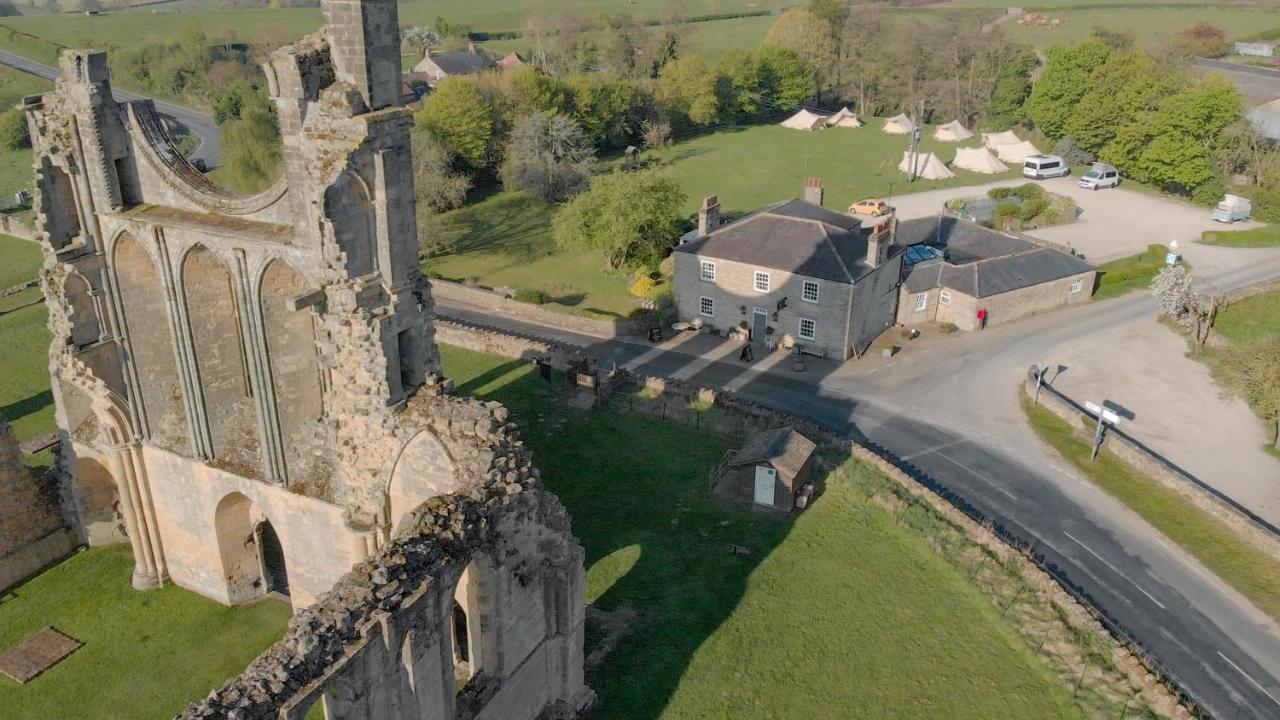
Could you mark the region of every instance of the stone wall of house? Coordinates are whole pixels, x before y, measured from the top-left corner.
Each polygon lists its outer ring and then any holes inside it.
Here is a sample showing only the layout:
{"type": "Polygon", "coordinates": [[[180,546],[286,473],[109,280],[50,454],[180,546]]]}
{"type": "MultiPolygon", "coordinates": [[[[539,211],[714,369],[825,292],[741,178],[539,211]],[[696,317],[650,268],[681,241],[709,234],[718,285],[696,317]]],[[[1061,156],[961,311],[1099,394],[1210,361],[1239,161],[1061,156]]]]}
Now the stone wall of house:
{"type": "Polygon", "coordinates": [[[979,329],[977,311],[984,308],[987,312],[987,326],[1011,322],[1037,313],[1089,302],[1097,273],[1090,271],[983,298],[979,298],[948,288],[932,288],[922,293],[909,293],[903,285],[899,301],[898,322],[904,325],[932,321],[955,324],[959,329],[970,331],[979,329]],[[929,296],[926,308],[918,312],[915,308],[916,298],[921,294],[929,296]],[[1072,292],[1072,287],[1079,280],[1079,290],[1072,292]]]}
{"type": "Polygon", "coordinates": [[[0,414],[0,592],[67,554],[77,545],[75,537],[66,526],[58,508],[56,495],[41,487],[32,473],[24,464],[21,450],[11,427],[4,416],[0,414]]]}

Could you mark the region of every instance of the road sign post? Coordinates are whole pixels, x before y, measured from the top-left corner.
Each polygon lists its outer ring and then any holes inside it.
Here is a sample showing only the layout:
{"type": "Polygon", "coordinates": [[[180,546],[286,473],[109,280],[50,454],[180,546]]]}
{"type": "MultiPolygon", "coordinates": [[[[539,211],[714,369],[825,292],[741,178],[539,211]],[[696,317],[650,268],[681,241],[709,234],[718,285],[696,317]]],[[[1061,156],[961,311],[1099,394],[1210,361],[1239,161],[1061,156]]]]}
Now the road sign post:
{"type": "Polygon", "coordinates": [[[1091,450],[1091,461],[1096,458],[1103,440],[1106,424],[1118,425],[1121,420],[1121,416],[1110,409],[1091,402],[1085,401],[1085,407],[1097,417],[1097,423],[1091,450]]]}

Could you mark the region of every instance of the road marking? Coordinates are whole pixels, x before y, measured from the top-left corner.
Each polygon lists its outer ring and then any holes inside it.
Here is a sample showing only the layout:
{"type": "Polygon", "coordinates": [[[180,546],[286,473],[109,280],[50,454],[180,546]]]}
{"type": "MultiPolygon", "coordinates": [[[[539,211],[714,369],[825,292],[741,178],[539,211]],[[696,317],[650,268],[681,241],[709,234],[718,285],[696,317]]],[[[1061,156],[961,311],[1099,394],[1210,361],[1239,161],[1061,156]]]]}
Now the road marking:
{"type": "Polygon", "coordinates": [[[1164,605],[1153,596],[1140,586],[1135,583],[1131,578],[1103,558],[1083,543],[1069,533],[1064,531],[1064,535],[1089,553],[1117,574],[1126,580],[1154,603],[1162,609],[1167,609],[1164,605]]]}
{"type": "Polygon", "coordinates": [[[1011,499],[1017,501],[1017,497],[1007,490],[999,485],[987,479],[983,476],[965,465],[940,452],[938,456],[943,458],[963,469],[981,481],[1003,493],[1011,499]]]}
{"type": "Polygon", "coordinates": [[[1278,699],[1236,664],[1219,651],[1217,654],[1234,669],[1244,677],[1261,692],[1278,705],[1280,705],[1280,699],[1278,699]]]}
{"type": "Polygon", "coordinates": [[[956,445],[966,441],[963,439],[958,439],[947,443],[934,446],[901,457],[902,460],[908,460],[928,454],[956,445]]]}

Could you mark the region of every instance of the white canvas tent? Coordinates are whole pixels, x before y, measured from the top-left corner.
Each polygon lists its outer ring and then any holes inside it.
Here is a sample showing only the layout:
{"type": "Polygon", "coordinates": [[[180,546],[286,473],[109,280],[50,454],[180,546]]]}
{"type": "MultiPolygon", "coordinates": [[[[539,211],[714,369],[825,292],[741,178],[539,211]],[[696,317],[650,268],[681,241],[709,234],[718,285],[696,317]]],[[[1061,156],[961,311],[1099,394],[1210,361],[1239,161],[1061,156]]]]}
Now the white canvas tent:
{"type": "Polygon", "coordinates": [[[1012,131],[1005,131],[994,133],[981,133],[983,146],[994,150],[1001,145],[1010,145],[1022,142],[1020,138],[1012,131]]]}
{"type": "Polygon", "coordinates": [[[957,142],[969,139],[973,137],[973,133],[956,120],[937,127],[934,133],[934,138],[940,141],[947,142],[957,142]]]}
{"type": "Polygon", "coordinates": [[[793,129],[806,130],[814,130],[819,129],[825,126],[826,117],[821,115],[816,114],[804,109],[802,109],[794,115],[780,123],[781,126],[793,129]]]}
{"type": "MultiPolygon", "coordinates": [[[[937,156],[932,153],[915,153],[917,177],[934,180],[955,178],[955,176],[937,156]]],[[[910,174],[912,154],[909,150],[903,153],[903,159],[897,168],[902,172],[910,174]]]]}
{"type": "Polygon", "coordinates": [[[900,114],[886,120],[883,127],[883,131],[890,134],[910,134],[916,127],[909,117],[904,114],[900,114]]]}
{"type": "Polygon", "coordinates": [[[830,116],[826,120],[827,127],[847,127],[856,128],[861,127],[864,123],[852,112],[846,107],[842,107],[839,111],[830,116]]]}
{"type": "Polygon", "coordinates": [[[992,155],[990,151],[985,148],[958,148],[952,166],[985,174],[996,174],[1008,171],[1009,167],[992,155]]]}
{"type": "Polygon", "coordinates": [[[999,159],[1007,163],[1015,163],[1021,165],[1028,156],[1041,154],[1041,151],[1028,141],[1020,141],[1016,144],[1004,144],[998,145],[995,149],[999,159]]]}

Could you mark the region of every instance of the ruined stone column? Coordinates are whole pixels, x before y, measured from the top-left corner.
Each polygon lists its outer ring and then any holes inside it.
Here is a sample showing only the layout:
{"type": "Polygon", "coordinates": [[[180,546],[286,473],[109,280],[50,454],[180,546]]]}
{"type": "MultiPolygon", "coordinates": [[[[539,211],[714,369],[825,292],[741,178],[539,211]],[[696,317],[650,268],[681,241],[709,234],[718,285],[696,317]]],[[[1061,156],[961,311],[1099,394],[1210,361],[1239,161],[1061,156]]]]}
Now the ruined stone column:
{"type": "Polygon", "coordinates": [[[135,561],[135,567],[132,577],[132,586],[138,590],[156,589],[161,587],[161,581],[155,565],[153,552],[149,540],[144,537],[139,504],[134,494],[131,479],[133,468],[127,444],[112,445],[107,448],[107,460],[110,471],[115,480],[120,499],[120,508],[135,561]]]}

